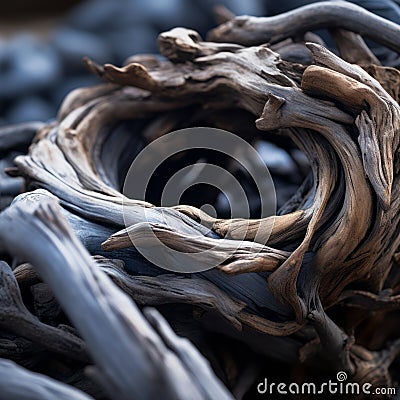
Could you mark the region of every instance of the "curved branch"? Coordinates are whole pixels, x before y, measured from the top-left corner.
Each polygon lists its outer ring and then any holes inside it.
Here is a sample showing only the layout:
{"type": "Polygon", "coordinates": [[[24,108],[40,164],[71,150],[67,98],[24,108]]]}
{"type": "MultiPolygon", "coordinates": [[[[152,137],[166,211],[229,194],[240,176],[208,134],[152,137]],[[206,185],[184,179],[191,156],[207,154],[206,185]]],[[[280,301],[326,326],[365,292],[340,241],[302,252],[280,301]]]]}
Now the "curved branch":
{"type": "Polygon", "coordinates": [[[341,28],[357,33],[400,53],[400,45],[398,39],[400,35],[400,27],[392,22],[367,11],[363,8],[345,1],[324,1],[312,4],[272,17],[259,17],[239,16],[221,25],[209,32],[207,39],[213,41],[231,42],[249,46],[282,41],[288,38],[299,36],[306,32],[323,28],[341,28]]]}

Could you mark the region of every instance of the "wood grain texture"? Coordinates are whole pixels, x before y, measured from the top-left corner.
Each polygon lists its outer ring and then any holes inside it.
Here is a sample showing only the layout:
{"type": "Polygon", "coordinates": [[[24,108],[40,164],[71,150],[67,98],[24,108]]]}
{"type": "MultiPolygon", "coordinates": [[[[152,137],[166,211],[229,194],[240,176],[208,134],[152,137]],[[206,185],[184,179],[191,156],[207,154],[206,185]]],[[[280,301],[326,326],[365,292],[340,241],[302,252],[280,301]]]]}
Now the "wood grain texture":
{"type": "MultiPolygon", "coordinates": [[[[398,376],[400,280],[399,268],[400,240],[400,71],[381,64],[364,42],[364,36],[398,52],[400,27],[345,1],[316,3],[275,17],[235,17],[226,10],[219,10],[221,25],[210,32],[206,41],[194,30],[179,27],[160,34],[158,41],[162,58],[151,55],[134,55],[123,66],[99,65],[88,59],[85,65],[105,83],[95,87],[78,89],[67,96],[54,123],[44,125],[35,123],[0,129],[0,162],[7,168],[8,180],[0,183],[7,201],[0,215],[0,257],[9,262],[0,261],[0,355],[33,370],[41,368],[68,386],[57,387],[47,378],[27,377],[38,390],[44,385],[60,391],[77,387],[97,399],[146,399],[162,397],[168,399],[226,399],[254,388],[254,376],[276,364],[288,379],[304,380],[306,376],[330,376],[344,370],[354,382],[393,387],[398,376]],[[269,141],[288,154],[299,170],[298,189],[273,217],[245,219],[213,217],[194,205],[156,206],[156,202],[126,197],[121,190],[130,163],[147,144],[172,131],[201,124],[229,130],[252,144],[269,141]],[[205,254],[208,260],[224,259],[210,270],[187,274],[175,274],[146,260],[139,251],[148,247],[163,254],[163,246],[188,254],[188,263],[199,261],[197,253],[205,254]],[[339,54],[332,53],[311,30],[328,28],[339,54]],[[300,151],[306,160],[302,165],[292,154],[300,151]],[[16,178],[25,186],[13,186],[16,178]]],[[[0,364],[11,373],[27,375],[12,364],[0,364]]],[[[198,162],[184,154],[170,163],[198,162]]],[[[237,173],[231,163],[223,161],[222,166],[232,174],[237,173]]],[[[276,177],[295,180],[288,172],[276,177]]],[[[206,190],[198,196],[207,200],[206,190]]]]}

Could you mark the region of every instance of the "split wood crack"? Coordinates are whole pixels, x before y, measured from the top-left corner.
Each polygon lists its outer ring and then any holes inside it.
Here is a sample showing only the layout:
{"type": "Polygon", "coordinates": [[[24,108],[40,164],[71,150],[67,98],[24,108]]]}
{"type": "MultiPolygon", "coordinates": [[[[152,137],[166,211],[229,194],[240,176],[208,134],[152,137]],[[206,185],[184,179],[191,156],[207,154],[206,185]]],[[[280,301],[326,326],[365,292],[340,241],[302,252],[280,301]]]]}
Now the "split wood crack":
{"type": "MultiPolygon", "coordinates": [[[[159,35],[158,41],[162,59],[150,55],[133,55],[122,67],[85,60],[89,69],[106,82],[99,86],[75,90],[65,100],[54,123],[0,129],[0,159],[16,149],[23,154],[16,157],[8,175],[25,179],[25,192],[0,214],[0,354],[32,370],[41,357],[56,357],[60,374],[69,375],[71,386],[0,360],[0,394],[7,386],[7,398],[90,398],[139,399],[157,398],[161,392],[166,399],[231,399],[238,385],[243,385],[235,351],[221,362],[209,337],[219,336],[251,350],[264,360],[280,361],[289,372],[296,362],[312,374],[323,361],[325,374],[346,371],[353,381],[377,386],[396,386],[395,378],[388,372],[400,349],[399,321],[400,292],[399,249],[400,249],[400,71],[381,65],[361,37],[365,37],[400,53],[400,27],[344,1],[319,2],[276,17],[231,17],[221,11],[220,18],[225,21],[207,35],[207,42],[197,32],[181,27],[159,35]],[[251,220],[213,218],[194,206],[159,207],[136,199],[128,199],[121,192],[122,160],[128,146],[139,151],[140,147],[165,133],[194,125],[198,120],[243,136],[246,140],[271,140],[284,146],[291,142],[305,154],[310,165],[310,174],[277,216],[251,220]],[[141,257],[130,240],[135,237],[135,246],[157,246],[157,239],[182,252],[208,251],[210,257],[226,253],[226,262],[211,270],[183,276],[161,270],[141,257]],[[329,29],[339,55],[327,49],[317,36],[308,32],[319,28],[329,29]],[[228,358],[239,370],[233,379],[225,369],[228,358]],[[26,397],[6,385],[11,378],[26,397]],[[129,119],[130,130],[117,128],[129,119]],[[133,224],[124,227],[124,212],[133,224]],[[180,338],[169,326],[190,340],[180,338]],[[146,235],[150,226],[154,236],[146,235]]],[[[246,365],[258,364],[248,356],[246,365]]]]}

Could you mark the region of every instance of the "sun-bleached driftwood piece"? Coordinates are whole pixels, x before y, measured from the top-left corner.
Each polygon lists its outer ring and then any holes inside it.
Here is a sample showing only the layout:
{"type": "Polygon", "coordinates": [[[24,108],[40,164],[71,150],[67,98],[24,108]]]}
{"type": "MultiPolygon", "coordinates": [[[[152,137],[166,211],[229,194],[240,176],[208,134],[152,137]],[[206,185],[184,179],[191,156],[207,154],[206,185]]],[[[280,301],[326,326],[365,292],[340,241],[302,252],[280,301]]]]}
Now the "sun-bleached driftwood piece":
{"type": "Polygon", "coordinates": [[[93,400],[92,397],[72,387],[59,382],[46,376],[31,372],[20,367],[13,362],[5,359],[0,359],[0,398],[6,400],[55,400],[53,399],[68,400],[72,399],[81,400],[93,400]]]}
{"type": "MultiPolygon", "coordinates": [[[[95,87],[76,90],[66,98],[54,123],[40,127],[28,150],[35,124],[26,128],[18,139],[0,129],[0,158],[9,175],[23,180],[27,190],[40,188],[16,197],[13,204],[0,215],[0,255],[14,264],[1,263],[0,354],[33,369],[41,358],[58,353],[57,372],[63,381],[74,385],[101,399],[104,391],[113,399],[141,398],[188,398],[205,398],[230,398],[230,394],[187,338],[199,348],[231,392],[244,394],[251,386],[242,365],[253,371],[259,368],[254,351],[264,364],[279,361],[288,378],[304,379],[306,372],[331,375],[344,370],[354,382],[383,386],[394,386],[399,333],[400,165],[400,70],[381,64],[362,39],[367,37],[399,53],[399,26],[344,1],[319,2],[275,17],[236,17],[225,10],[219,11],[221,25],[210,32],[207,41],[191,29],[175,28],[158,36],[161,58],[150,55],[132,55],[122,67],[85,60],[89,69],[106,83],[95,87]],[[216,199],[214,191],[202,191],[192,205],[156,206],[157,201],[127,198],[122,192],[123,180],[134,157],[150,142],[174,130],[198,125],[213,126],[231,131],[251,143],[270,141],[285,151],[296,165],[301,166],[292,197],[271,218],[229,219],[207,215],[197,204],[216,199]],[[171,273],[145,259],[138,250],[148,248],[163,252],[159,244],[186,254],[190,265],[201,250],[209,260],[225,260],[209,270],[185,275],[171,273]],[[336,43],[338,56],[326,48],[322,40],[310,31],[325,27],[336,43]],[[102,389],[97,392],[84,375],[83,366],[90,363],[85,348],[96,366],[88,368],[102,389]],[[66,335],[78,348],[75,355],[55,350],[66,335]],[[144,308],[143,315],[136,305],[157,307],[175,330],[187,339],[179,339],[157,311],[144,308]],[[292,155],[299,150],[307,160],[302,163],[292,155]],[[39,332],[53,339],[43,344],[39,332]],[[114,341],[105,347],[105,337],[114,341]],[[229,341],[235,344],[226,352],[229,341]]],[[[0,184],[8,203],[21,190],[9,177],[0,184]]],[[[196,164],[199,158],[185,154],[170,161],[171,171],[183,161],[196,164]]],[[[221,166],[233,174],[239,174],[227,160],[220,160],[221,166]]],[[[205,159],[216,162],[204,152],[205,159]]]]}
{"type": "Polygon", "coordinates": [[[291,37],[299,36],[305,32],[323,28],[338,28],[345,29],[369,38],[395,51],[400,52],[399,44],[397,40],[400,30],[399,26],[392,22],[367,11],[363,8],[346,1],[323,1],[299,8],[276,16],[266,17],[238,16],[228,21],[209,32],[208,37],[210,41],[221,41],[235,43],[250,46],[265,43],[275,43],[291,37]]]}
{"type": "Polygon", "coordinates": [[[159,314],[148,310],[147,314],[156,331],[150,325],[133,302],[111,282],[109,278],[97,267],[64,219],[55,199],[51,199],[46,202],[36,203],[26,207],[27,203],[20,202],[11,207],[0,216],[0,232],[9,232],[6,237],[1,233],[2,245],[12,254],[32,263],[43,278],[55,291],[56,297],[82,335],[96,365],[96,374],[111,397],[116,399],[147,398],[158,395],[161,386],[165,398],[178,399],[185,399],[189,396],[198,399],[210,399],[214,398],[231,399],[229,393],[213,374],[199,353],[186,340],[177,338],[159,314]],[[18,235],[34,231],[33,240],[23,243],[18,242],[18,235]],[[47,244],[46,252],[42,251],[42,244],[47,244]],[[57,242],[51,241],[54,236],[60,237],[57,242]],[[107,341],[112,337],[114,345],[107,341]],[[198,378],[198,373],[203,374],[202,379],[198,378]],[[55,268],[55,260],[60,261],[55,268]],[[66,257],[69,253],[75,257],[66,257]]]}
{"type": "MultiPolygon", "coordinates": [[[[116,84],[137,86],[179,103],[179,97],[207,98],[214,91],[214,99],[220,88],[230,91],[232,100],[239,101],[246,110],[261,115],[256,127],[263,130],[289,129],[289,134],[294,141],[309,157],[318,184],[311,193],[310,201],[302,201],[310,206],[279,217],[250,222],[257,228],[274,224],[269,243],[276,245],[285,240],[298,238],[297,249],[276,264],[265,262],[241,259],[238,265],[221,266],[223,270],[233,272],[265,271],[273,272],[269,279],[271,292],[280,300],[294,308],[300,329],[305,319],[309,319],[323,335],[324,331],[337,330],[336,339],[327,345],[333,354],[342,345],[345,335],[328,320],[319,304],[320,295],[323,303],[333,305],[343,287],[356,280],[362,281],[366,269],[369,285],[381,286],[386,275],[380,268],[355,257],[353,262],[361,268],[352,268],[353,274],[337,275],[336,264],[340,258],[343,269],[347,268],[346,259],[357,247],[361,255],[370,244],[367,239],[364,247],[360,246],[369,227],[374,199],[385,213],[391,201],[392,169],[390,161],[398,143],[394,140],[398,126],[387,126],[392,133],[378,148],[366,151],[374,131],[362,131],[364,125],[357,123],[366,115],[362,113],[362,102],[351,100],[348,82],[356,77],[360,83],[381,96],[386,96],[393,113],[398,113],[398,106],[375,80],[361,70],[346,63],[316,44],[310,44],[309,48],[318,66],[310,66],[304,71],[295,68],[290,75],[286,75],[290,65],[280,60],[278,56],[266,47],[222,50],[214,47],[210,55],[194,59],[191,64],[173,64],[169,61],[142,64],[132,63],[120,69],[110,66],[100,67],[90,64],[91,68],[104,78],[116,84]],[[345,113],[331,103],[319,99],[318,95],[331,96],[332,101],[344,100],[349,112],[345,113]],[[327,74],[322,83],[323,93],[310,86],[316,81],[313,77],[314,71],[327,74]],[[303,266],[313,278],[302,278],[304,287],[298,291],[295,284],[303,266]],[[352,239],[338,252],[332,243],[340,237],[351,235],[352,239]],[[352,140],[350,127],[353,123],[360,131],[360,151],[352,140]],[[342,96],[336,91],[341,73],[347,90],[342,96]],[[305,264],[311,263],[312,268],[304,267],[304,258],[311,245],[314,254],[305,264]],[[323,228],[327,238],[325,244],[321,233],[316,243],[313,238],[316,230],[323,228]],[[338,77],[334,92],[329,92],[329,76],[338,77]],[[356,216],[350,212],[361,200],[364,206],[356,216]],[[323,266],[327,280],[314,272],[318,265],[323,266]],[[307,287],[316,281],[321,288],[318,294],[307,287]],[[349,201],[342,206],[332,199],[345,197],[349,201]],[[318,138],[306,130],[320,131],[323,136],[318,138]],[[343,280],[332,287],[331,278],[343,280]],[[313,114],[304,120],[309,108],[313,108],[313,114]],[[391,149],[381,151],[386,144],[391,143],[391,149]],[[219,72],[221,68],[227,70],[223,77],[219,72]],[[380,173],[383,164],[387,172],[380,173]],[[203,85],[205,79],[213,84],[203,85]],[[381,161],[380,153],[387,157],[381,161]],[[285,114],[280,114],[285,104],[285,114]],[[330,265],[335,266],[331,273],[330,265]]],[[[74,141],[82,139],[82,150],[68,156],[69,174],[79,174],[70,183],[76,187],[84,186],[90,192],[86,194],[80,189],[75,197],[68,195],[69,188],[59,178],[52,191],[85,217],[100,219],[105,222],[121,224],[121,198],[100,174],[101,162],[97,163],[97,170],[87,162],[79,163],[73,159],[85,160],[88,156],[84,151],[90,142],[83,135],[88,124],[104,124],[116,107],[115,102],[110,101],[109,105],[99,105],[101,112],[94,111],[95,103],[90,103],[89,115],[79,122],[81,128],[73,132],[74,141]],[[102,191],[104,195],[95,194],[94,189],[102,191]],[[85,198],[87,207],[80,205],[85,198]],[[99,212],[99,204],[105,212],[99,212]],[[110,107],[109,115],[105,107],[110,107]]],[[[69,150],[61,144],[68,139],[66,127],[80,115],[84,115],[84,105],[69,113],[66,121],[61,122],[59,134],[61,146],[58,150],[45,136],[31,152],[29,157],[18,158],[16,162],[21,171],[45,183],[50,171],[40,169],[36,175],[32,175],[35,159],[41,159],[42,145],[54,147],[52,152],[69,150]]],[[[258,240],[252,233],[258,230],[247,227],[247,221],[226,221],[209,219],[194,209],[180,206],[177,211],[199,219],[217,233],[235,239],[258,240]]],[[[180,234],[198,233],[202,229],[186,219],[174,225],[175,232],[165,228],[157,222],[157,209],[148,204],[143,205],[154,210],[153,228],[167,234],[165,240],[187,246],[190,242],[179,240],[180,234]]],[[[201,55],[202,42],[189,33],[185,36],[182,30],[169,33],[168,40],[172,44],[167,55],[172,61],[176,60],[173,54],[194,46],[201,55]],[[175,34],[181,39],[174,41],[170,38],[175,34]]],[[[104,249],[119,249],[131,244],[120,233],[104,243],[104,249]],[[118,245],[110,245],[114,239],[118,245]]],[[[137,210],[142,205],[132,200],[132,210],[138,223],[130,228],[137,230],[139,238],[143,238],[140,230],[142,218],[137,210]]],[[[57,166],[53,165],[51,174],[56,177],[64,159],[61,152],[57,166]]],[[[139,106],[128,102],[127,91],[120,100],[133,110],[139,106]]],[[[348,356],[341,359],[347,369],[351,369],[348,356]]],[[[174,221],[178,215],[171,209],[168,213],[174,221]]],[[[384,267],[389,271],[391,265],[389,261],[384,267]]],[[[132,94],[141,95],[140,91],[132,90],[132,94]]],[[[199,250],[206,242],[195,245],[199,250]]],[[[392,252],[398,247],[394,242],[392,252]]],[[[270,333],[277,333],[272,327],[270,333]]]]}

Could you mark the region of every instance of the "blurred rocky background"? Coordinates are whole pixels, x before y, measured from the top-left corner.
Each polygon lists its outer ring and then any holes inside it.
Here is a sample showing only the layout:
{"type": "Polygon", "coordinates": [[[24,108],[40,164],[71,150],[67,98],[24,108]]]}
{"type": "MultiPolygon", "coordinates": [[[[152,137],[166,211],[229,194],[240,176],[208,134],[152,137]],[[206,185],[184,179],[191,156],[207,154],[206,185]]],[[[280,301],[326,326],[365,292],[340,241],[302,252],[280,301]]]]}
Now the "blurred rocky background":
{"type": "MultiPolygon", "coordinates": [[[[60,0],[56,1],[42,0],[16,0],[7,2],[0,2],[0,125],[34,120],[47,121],[55,117],[58,108],[65,95],[74,88],[98,83],[97,79],[88,73],[82,63],[82,59],[85,55],[100,63],[109,62],[120,65],[131,54],[155,52],[157,34],[178,25],[192,28],[203,34],[215,25],[213,10],[215,5],[222,4],[236,14],[273,15],[316,1],[298,0],[108,0],[60,0]]],[[[400,23],[400,0],[354,0],[354,2],[384,17],[400,23]]],[[[389,53],[382,53],[378,47],[373,48],[380,58],[391,58],[389,53]]]]}

